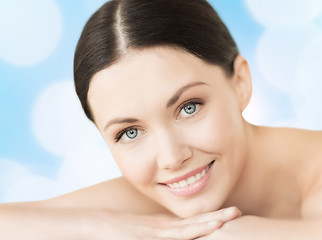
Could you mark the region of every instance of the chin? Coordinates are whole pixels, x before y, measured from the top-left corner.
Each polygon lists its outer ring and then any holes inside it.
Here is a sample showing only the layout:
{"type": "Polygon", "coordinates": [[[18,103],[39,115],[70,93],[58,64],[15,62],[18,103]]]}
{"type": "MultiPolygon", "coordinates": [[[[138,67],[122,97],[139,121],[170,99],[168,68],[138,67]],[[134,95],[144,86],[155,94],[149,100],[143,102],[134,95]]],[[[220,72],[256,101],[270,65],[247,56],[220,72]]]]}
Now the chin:
{"type": "MultiPolygon", "coordinates": [[[[220,198],[208,194],[201,197],[198,197],[194,199],[183,199],[170,205],[168,201],[168,203],[165,207],[175,215],[181,218],[188,218],[192,217],[196,215],[207,213],[214,212],[222,208],[224,200],[224,195],[222,192],[220,198]]],[[[218,192],[216,195],[217,196],[218,192]]]]}
{"type": "Polygon", "coordinates": [[[184,202],[182,202],[180,207],[176,207],[168,208],[173,214],[179,217],[184,219],[192,217],[196,215],[211,212],[217,210],[208,206],[209,207],[201,206],[203,205],[195,206],[190,206],[192,205],[184,202]]]}

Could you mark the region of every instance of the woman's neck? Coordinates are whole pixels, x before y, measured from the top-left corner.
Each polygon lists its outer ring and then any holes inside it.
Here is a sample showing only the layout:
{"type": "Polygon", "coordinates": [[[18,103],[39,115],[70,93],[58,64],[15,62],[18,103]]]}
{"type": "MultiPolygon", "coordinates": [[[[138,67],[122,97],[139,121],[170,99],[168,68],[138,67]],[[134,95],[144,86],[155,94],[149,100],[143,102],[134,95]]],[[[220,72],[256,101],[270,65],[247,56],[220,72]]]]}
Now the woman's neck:
{"type": "Polygon", "coordinates": [[[245,165],[239,181],[232,192],[224,207],[234,205],[240,208],[244,215],[253,215],[269,217],[300,217],[299,207],[300,203],[299,190],[296,182],[292,181],[297,171],[296,163],[292,159],[288,145],[287,138],[284,134],[282,129],[271,128],[254,126],[247,123],[246,129],[246,133],[248,144],[247,155],[245,161],[245,165]]]}

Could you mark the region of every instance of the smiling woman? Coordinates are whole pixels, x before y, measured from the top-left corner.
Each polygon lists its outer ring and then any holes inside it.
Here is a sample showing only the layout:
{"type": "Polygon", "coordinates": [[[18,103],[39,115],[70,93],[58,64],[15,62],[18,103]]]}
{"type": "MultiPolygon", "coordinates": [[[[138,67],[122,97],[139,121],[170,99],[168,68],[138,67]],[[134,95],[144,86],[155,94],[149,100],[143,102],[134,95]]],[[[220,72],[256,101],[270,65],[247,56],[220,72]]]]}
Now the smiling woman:
{"type": "Polygon", "coordinates": [[[227,79],[225,72],[218,66],[205,63],[200,59],[186,52],[164,47],[154,47],[143,50],[130,50],[118,63],[103,70],[94,75],[91,81],[88,96],[88,100],[93,117],[98,128],[101,132],[125,178],[137,189],[143,194],[150,197],[181,217],[186,217],[220,208],[223,200],[232,189],[235,183],[226,177],[228,172],[235,169],[231,174],[237,180],[245,157],[244,152],[245,127],[242,120],[241,113],[246,106],[250,98],[251,88],[250,78],[246,62],[241,56],[236,57],[235,63],[239,79],[227,79]],[[206,169],[215,160],[214,169],[223,164],[228,165],[219,171],[213,178],[222,180],[209,183],[211,170],[205,175],[206,169]],[[190,197],[193,193],[198,195],[185,200],[184,206],[178,196],[190,197]],[[221,160],[224,156],[230,159],[234,159],[235,163],[230,166],[228,162],[221,160]],[[191,177],[199,173],[202,178],[195,182],[191,177]],[[188,186],[188,177],[192,183],[188,186]],[[218,184],[227,186],[218,188],[218,184]]]}
{"type": "Polygon", "coordinates": [[[258,239],[320,239],[322,219],[322,151],[320,147],[322,132],[314,131],[256,126],[245,121],[242,114],[249,103],[252,93],[252,82],[248,63],[239,53],[232,37],[212,7],[205,0],[114,0],[103,5],[88,21],[79,40],[75,54],[74,70],[76,91],[86,114],[94,123],[102,135],[122,173],[122,177],[43,202],[3,205],[1,209],[7,221],[0,229],[11,239],[19,239],[22,231],[24,238],[37,239],[89,239],[258,239]],[[24,221],[23,230],[16,233],[14,224],[18,221],[24,221]],[[32,224],[24,223],[32,218],[32,224]]]}

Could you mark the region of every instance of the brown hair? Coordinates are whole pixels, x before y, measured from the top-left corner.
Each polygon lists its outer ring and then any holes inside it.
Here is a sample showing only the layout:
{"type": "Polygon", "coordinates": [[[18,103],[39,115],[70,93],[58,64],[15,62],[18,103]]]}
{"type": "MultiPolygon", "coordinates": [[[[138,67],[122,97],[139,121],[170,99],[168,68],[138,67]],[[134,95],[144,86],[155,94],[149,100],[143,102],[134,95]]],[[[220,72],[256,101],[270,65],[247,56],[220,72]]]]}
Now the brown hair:
{"type": "Polygon", "coordinates": [[[86,24],[79,39],[75,53],[74,60],[74,78],[76,91],[86,115],[89,119],[93,121],[93,117],[87,99],[87,95],[91,78],[99,71],[113,64],[125,54],[128,48],[139,49],[153,46],[164,45],[180,48],[194,55],[208,63],[214,64],[223,68],[225,72],[229,75],[233,74],[233,63],[234,59],[238,53],[237,47],[230,33],[215,11],[207,1],[203,0],[113,0],[106,3],[92,15],[86,24]]]}

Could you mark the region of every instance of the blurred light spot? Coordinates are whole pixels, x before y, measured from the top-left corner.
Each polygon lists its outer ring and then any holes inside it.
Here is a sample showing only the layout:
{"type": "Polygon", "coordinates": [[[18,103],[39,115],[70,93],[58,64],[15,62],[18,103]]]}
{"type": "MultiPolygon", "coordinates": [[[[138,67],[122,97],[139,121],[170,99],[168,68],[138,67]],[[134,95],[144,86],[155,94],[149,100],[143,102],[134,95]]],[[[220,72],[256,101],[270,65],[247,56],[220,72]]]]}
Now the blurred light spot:
{"type": "Polygon", "coordinates": [[[101,144],[94,144],[83,146],[76,151],[69,154],[65,157],[63,162],[58,172],[58,179],[62,190],[67,193],[68,192],[85,187],[110,179],[121,176],[120,170],[118,168],[111,154],[106,145],[103,143],[101,144]]]}
{"type": "Polygon", "coordinates": [[[43,91],[36,100],[32,114],[32,127],[37,140],[41,145],[49,151],[57,155],[64,156],[70,152],[76,151],[81,147],[92,142],[97,142],[102,141],[98,131],[95,127],[85,116],[81,107],[81,105],[76,95],[72,81],[61,81],[53,84],[43,91]]]}
{"type": "Polygon", "coordinates": [[[50,0],[12,0],[8,1],[2,1],[0,9],[0,34],[1,38],[0,53],[0,58],[9,63],[14,65],[23,66],[36,64],[45,59],[51,54],[57,45],[61,37],[62,27],[62,19],[60,11],[54,1],[50,0]]]}
{"type": "Polygon", "coordinates": [[[104,3],[109,2],[106,0],[83,0],[85,6],[89,13],[92,14],[101,7],[104,3]]]}
{"type": "Polygon", "coordinates": [[[303,125],[303,127],[311,129],[322,129],[322,66],[322,33],[310,41],[302,51],[298,59],[296,67],[295,76],[295,90],[296,90],[292,96],[292,100],[298,121],[300,121],[303,125]]]}
{"type": "Polygon", "coordinates": [[[58,185],[54,181],[50,179],[36,174],[32,174],[26,167],[12,160],[6,159],[0,159],[0,201],[3,202],[31,201],[47,199],[53,197],[58,194],[58,185]]]}
{"type": "Polygon", "coordinates": [[[250,12],[257,21],[263,25],[267,27],[280,27],[300,25],[304,25],[314,21],[319,15],[322,11],[322,0],[258,0],[245,0],[246,4],[249,8],[250,12]]]}
{"type": "Polygon", "coordinates": [[[262,74],[271,85],[287,93],[291,93],[294,91],[295,81],[295,71],[297,67],[297,61],[302,50],[312,38],[320,34],[321,31],[313,25],[299,28],[281,30],[275,29],[269,29],[264,32],[259,41],[256,51],[256,57],[258,66],[262,74]]]}
{"type": "Polygon", "coordinates": [[[32,125],[34,133],[40,145],[49,151],[57,155],[62,156],[63,159],[57,174],[57,183],[60,189],[59,193],[62,194],[106,180],[121,176],[121,174],[106,144],[93,123],[86,118],[75,92],[73,82],[71,81],[61,81],[50,86],[41,93],[35,103],[32,115],[32,125]]]}

